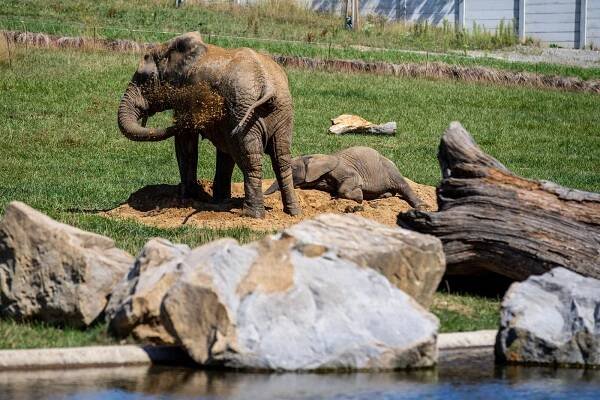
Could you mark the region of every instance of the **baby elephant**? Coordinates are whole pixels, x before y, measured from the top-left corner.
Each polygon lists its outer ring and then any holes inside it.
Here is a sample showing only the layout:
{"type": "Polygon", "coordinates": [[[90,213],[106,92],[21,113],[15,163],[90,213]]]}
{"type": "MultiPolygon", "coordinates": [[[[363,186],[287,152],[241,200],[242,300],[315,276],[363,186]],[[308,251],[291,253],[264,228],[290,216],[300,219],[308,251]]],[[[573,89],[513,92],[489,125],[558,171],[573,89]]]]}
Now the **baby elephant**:
{"type": "MultiPolygon", "coordinates": [[[[373,148],[358,146],[345,149],[331,155],[314,154],[297,157],[292,160],[292,170],[294,187],[299,188],[322,190],[343,198],[354,200],[361,204],[363,199],[369,200],[399,194],[414,208],[423,208],[424,204],[415,194],[392,161],[384,157],[373,148]]],[[[279,189],[276,181],[266,190],[265,195],[273,193],[279,189]]]]}

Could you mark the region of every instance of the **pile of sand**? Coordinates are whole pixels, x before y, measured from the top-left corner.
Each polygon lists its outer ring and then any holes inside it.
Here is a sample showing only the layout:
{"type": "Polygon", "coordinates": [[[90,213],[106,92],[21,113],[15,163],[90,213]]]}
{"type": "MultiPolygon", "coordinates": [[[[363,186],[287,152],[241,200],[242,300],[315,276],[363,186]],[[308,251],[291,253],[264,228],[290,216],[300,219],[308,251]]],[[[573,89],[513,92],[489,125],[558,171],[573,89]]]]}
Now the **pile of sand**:
{"type": "MultiPolygon", "coordinates": [[[[212,191],[212,181],[200,181],[207,197],[202,201],[194,200],[178,200],[178,188],[174,185],[155,185],[147,186],[132,194],[126,203],[101,215],[114,218],[132,219],[147,225],[170,228],[185,225],[221,229],[239,227],[244,227],[261,231],[272,231],[289,226],[302,220],[324,213],[352,213],[375,220],[388,225],[395,225],[397,213],[411,209],[407,202],[398,197],[365,201],[361,205],[351,200],[333,198],[330,194],[315,190],[295,189],[302,209],[302,215],[293,217],[284,213],[279,192],[265,197],[266,217],[262,219],[257,219],[240,217],[243,198],[243,183],[233,183],[232,188],[232,200],[225,204],[216,205],[209,202],[212,191]]],[[[437,207],[434,187],[423,185],[408,181],[415,192],[427,205],[428,210],[435,211],[437,207]]],[[[271,185],[272,180],[265,180],[262,185],[265,190],[271,185]]]]}

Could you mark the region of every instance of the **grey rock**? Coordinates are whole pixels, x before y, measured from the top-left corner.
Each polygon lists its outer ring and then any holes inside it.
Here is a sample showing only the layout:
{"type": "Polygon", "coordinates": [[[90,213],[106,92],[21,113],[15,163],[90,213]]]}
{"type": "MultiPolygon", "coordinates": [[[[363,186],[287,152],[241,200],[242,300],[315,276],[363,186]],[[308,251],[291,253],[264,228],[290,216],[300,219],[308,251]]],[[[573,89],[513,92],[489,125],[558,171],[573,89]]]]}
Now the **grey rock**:
{"type": "Polygon", "coordinates": [[[268,370],[380,370],[430,366],[436,363],[438,319],[374,270],[362,267],[321,246],[300,244],[292,236],[278,239],[268,238],[242,247],[233,240],[220,241],[193,250],[182,261],[190,268],[168,292],[163,301],[161,317],[166,328],[183,345],[194,360],[203,365],[221,365],[233,368],[268,370]]]}
{"type": "Polygon", "coordinates": [[[361,266],[374,269],[386,277],[391,283],[410,295],[426,308],[430,306],[435,292],[445,271],[445,259],[441,241],[436,237],[396,227],[390,227],[362,217],[353,215],[324,214],[312,219],[301,222],[283,231],[280,237],[294,237],[299,244],[307,246],[323,246],[336,253],[338,257],[351,261],[361,266]]]}
{"type": "Polygon", "coordinates": [[[0,224],[0,314],[14,319],[35,319],[55,324],[85,327],[92,323],[103,311],[112,288],[128,271],[134,258],[124,251],[116,248],[113,239],[85,231],[60,223],[20,202],[11,202],[5,210],[4,218],[0,224]]]}
{"type": "Polygon", "coordinates": [[[181,262],[182,258],[191,250],[185,245],[176,245],[165,239],[155,238],[146,243],[137,257],[132,269],[123,278],[114,290],[105,312],[110,331],[117,337],[126,337],[131,334],[138,341],[168,344],[174,343],[174,338],[167,333],[160,322],[160,306],[164,296],[185,269],[181,262]]]}
{"type": "Polygon", "coordinates": [[[588,278],[563,268],[556,268],[546,274],[531,277],[520,283],[514,283],[506,294],[502,303],[501,316],[501,323],[496,342],[496,356],[499,361],[515,363],[527,363],[582,366],[600,366],[600,281],[592,278],[588,278]]]}

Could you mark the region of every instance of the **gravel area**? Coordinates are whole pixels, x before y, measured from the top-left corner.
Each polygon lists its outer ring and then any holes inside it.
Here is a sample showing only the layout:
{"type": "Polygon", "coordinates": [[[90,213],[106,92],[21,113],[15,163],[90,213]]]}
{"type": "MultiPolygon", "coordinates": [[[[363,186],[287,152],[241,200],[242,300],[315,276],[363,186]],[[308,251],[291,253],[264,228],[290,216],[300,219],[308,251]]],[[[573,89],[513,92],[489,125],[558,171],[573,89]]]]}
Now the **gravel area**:
{"type": "Polygon", "coordinates": [[[582,67],[600,67],[600,51],[596,50],[586,50],[559,48],[546,48],[526,46],[520,46],[511,49],[488,52],[490,51],[469,51],[468,55],[475,57],[489,57],[514,62],[545,63],[568,65],[582,67]]]}

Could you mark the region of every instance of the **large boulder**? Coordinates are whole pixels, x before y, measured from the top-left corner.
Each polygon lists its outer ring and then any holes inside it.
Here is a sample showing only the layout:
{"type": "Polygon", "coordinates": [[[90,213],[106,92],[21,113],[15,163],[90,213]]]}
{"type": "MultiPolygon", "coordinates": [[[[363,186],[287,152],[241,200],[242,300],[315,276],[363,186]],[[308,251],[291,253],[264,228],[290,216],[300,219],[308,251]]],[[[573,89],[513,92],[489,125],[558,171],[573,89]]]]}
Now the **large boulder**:
{"type": "Polygon", "coordinates": [[[501,324],[496,343],[496,356],[499,361],[514,363],[537,363],[559,365],[590,366],[600,366],[600,281],[592,278],[587,278],[564,268],[556,268],[545,274],[531,277],[520,283],[514,283],[506,294],[502,303],[501,316],[501,324]]]}
{"type": "Polygon", "coordinates": [[[103,311],[112,288],[128,271],[133,261],[133,257],[124,251],[116,248],[113,239],[85,231],[60,223],[20,202],[12,202],[6,208],[3,220],[0,224],[0,314],[14,319],[35,319],[55,324],[85,327],[92,323],[103,311]]]}
{"type": "Polygon", "coordinates": [[[281,237],[294,237],[300,244],[324,246],[336,253],[340,258],[349,260],[361,266],[374,269],[386,277],[391,283],[410,295],[426,308],[430,306],[435,292],[445,271],[445,260],[441,241],[434,236],[422,234],[404,229],[387,226],[359,216],[332,214],[324,214],[310,220],[306,220],[283,231],[281,237]]]}
{"type": "Polygon", "coordinates": [[[347,370],[351,369],[380,370],[432,366],[437,360],[436,338],[439,324],[437,318],[424,309],[411,297],[401,291],[375,270],[362,267],[323,246],[299,242],[292,236],[277,239],[269,238],[244,246],[232,240],[225,240],[194,249],[182,261],[189,269],[168,292],[163,301],[161,317],[166,328],[183,345],[194,360],[203,365],[220,365],[233,368],[269,370],[347,370]]]}
{"type": "Polygon", "coordinates": [[[124,276],[113,292],[105,312],[110,331],[117,337],[126,337],[131,334],[138,341],[168,344],[174,343],[174,338],[165,330],[160,322],[160,306],[164,296],[184,270],[181,260],[191,250],[185,245],[176,245],[165,239],[156,238],[149,241],[142,249],[129,273],[124,276]]]}

